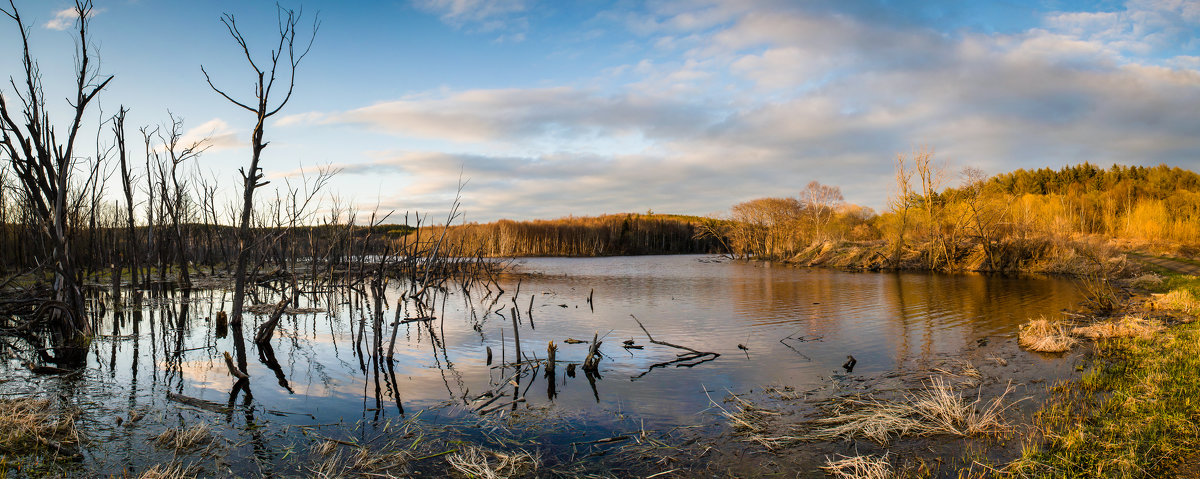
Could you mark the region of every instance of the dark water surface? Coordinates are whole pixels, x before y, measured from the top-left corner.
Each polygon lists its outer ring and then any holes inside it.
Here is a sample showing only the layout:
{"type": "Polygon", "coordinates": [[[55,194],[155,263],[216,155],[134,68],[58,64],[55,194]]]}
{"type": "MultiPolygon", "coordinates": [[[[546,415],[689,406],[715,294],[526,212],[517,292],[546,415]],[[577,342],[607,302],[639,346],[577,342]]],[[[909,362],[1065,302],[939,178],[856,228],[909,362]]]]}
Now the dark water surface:
{"type": "MultiPolygon", "coordinates": [[[[501,297],[478,288],[469,296],[456,289],[436,298],[436,321],[401,324],[397,331],[393,362],[371,354],[377,334],[385,357],[404,285],[391,284],[385,298],[350,294],[307,294],[302,302],[321,311],[285,316],[273,341],[274,362],[249,341],[261,316],[248,316],[246,327],[251,397],[237,396],[233,414],[217,414],[166,399],[169,392],[226,405],[233,382],[221,354],[234,351],[231,337],[217,337],[212,320],[232,294],[219,290],[193,291],[182,309],[179,293],[149,301],[139,317],[105,315],[86,374],[71,378],[28,377],[10,361],[3,393],[56,394],[84,408],[82,428],[89,440],[85,465],[94,472],[116,474],[144,467],[147,455],[165,454],[145,447],[146,439],[166,428],[204,421],[231,443],[224,460],[234,472],[295,471],[286,465],[314,435],[312,425],[324,425],[319,436],[368,441],[381,424],[422,414],[420,421],[468,424],[480,417],[469,402],[485,391],[504,388],[515,369],[498,365],[515,357],[512,312],[518,310],[521,348],[526,358],[545,358],[547,342],[557,343],[559,365],[551,379],[530,364],[518,376],[519,410],[541,409],[545,421],[570,421],[569,433],[528,433],[544,444],[606,436],[630,419],[647,429],[721,422],[710,410],[710,398],[783,384],[802,391],[824,391],[848,377],[877,378],[935,367],[952,357],[975,360],[1004,355],[1029,371],[1064,371],[1063,361],[1024,353],[1012,346],[1018,325],[1029,318],[1077,306],[1079,296],[1073,283],[1065,279],[909,273],[857,273],[784,267],[692,255],[594,258],[528,258],[514,262],[519,275],[505,275],[501,297]],[[720,354],[719,358],[689,367],[648,367],[675,359],[679,350],[650,343],[631,315],[638,317],[655,339],[720,354]],[[590,340],[597,332],[603,339],[600,378],[568,377],[566,363],[583,361],[588,344],[565,344],[567,338],[590,340]],[[146,421],[133,428],[114,424],[131,410],[149,411],[146,421]],[[858,359],[852,374],[841,370],[848,354],[858,359]],[[620,345],[631,338],[645,350],[626,350],[620,345]],[[380,313],[385,326],[377,332],[371,326],[380,313]],[[493,367],[487,365],[486,347],[493,349],[493,367]]],[[[419,315],[407,302],[399,318],[419,315]]],[[[507,407],[488,416],[513,413],[507,407]]]]}

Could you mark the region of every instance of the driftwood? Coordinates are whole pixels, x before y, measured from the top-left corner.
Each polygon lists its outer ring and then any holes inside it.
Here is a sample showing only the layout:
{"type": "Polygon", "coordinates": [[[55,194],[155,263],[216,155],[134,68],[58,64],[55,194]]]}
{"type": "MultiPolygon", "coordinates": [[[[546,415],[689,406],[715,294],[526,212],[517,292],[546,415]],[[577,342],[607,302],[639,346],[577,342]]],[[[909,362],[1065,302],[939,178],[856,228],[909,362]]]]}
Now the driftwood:
{"type": "Polygon", "coordinates": [[[437,318],[433,316],[422,316],[424,317],[406,318],[401,320],[396,324],[402,324],[416,322],[434,321],[437,318]]]}
{"type": "Polygon", "coordinates": [[[225,362],[231,374],[240,381],[243,380],[248,379],[247,373],[243,372],[235,365],[230,353],[226,351],[224,355],[225,362]]]}
{"type": "Polygon", "coordinates": [[[651,365],[646,371],[631,378],[636,379],[643,377],[655,368],[663,367],[674,364],[677,367],[693,367],[700,364],[714,360],[720,356],[720,353],[700,351],[689,347],[654,339],[645,327],[635,315],[630,315],[644,332],[652,343],[683,350],[689,352],[681,354],[675,359],[651,365]]]}
{"type": "Polygon", "coordinates": [[[598,332],[596,332],[589,348],[589,351],[582,365],[582,369],[585,371],[589,371],[594,372],[598,370],[598,367],[601,356],[598,349],[601,343],[598,338],[598,332]]]}
{"type": "Polygon", "coordinates": [[[698,351],[692,348],[654,339],[652,336],[636,316],[630,315],[646,334],[650,342],[652,343],[684,350],[688,351],[696,355],[710,355],[719,356],[719,353],[698,351]]]}
{"type": "Polygon", "coordinates": [[[272,337],[280,319],[285,310],[287,305],[291,299],[286,297],[277,303],[269,319],[260,326],[256,334],[255,339],[255,344],[264,344],[269,342],[272,337]]]}
{"type": "Polygon", "coordinates": [[[169,392],[167,392],[167,399],[172,401],[177,402],[205,410],[222,414],[228,413],[231,409],[231,407],[214,402],[169,392]]]}

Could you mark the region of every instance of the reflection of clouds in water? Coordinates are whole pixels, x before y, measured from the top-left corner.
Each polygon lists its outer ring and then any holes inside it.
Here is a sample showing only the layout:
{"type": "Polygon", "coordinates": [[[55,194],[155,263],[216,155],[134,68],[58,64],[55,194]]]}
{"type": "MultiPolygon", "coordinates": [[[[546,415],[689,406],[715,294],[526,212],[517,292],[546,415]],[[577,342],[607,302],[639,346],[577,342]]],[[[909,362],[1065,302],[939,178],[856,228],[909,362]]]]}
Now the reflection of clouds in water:
{"type": "MultiPolygon", "coordinates": [[[[280,367],[294,393],[282,388],[247,337],[247,361],[255,403],[264,407],[314,415],[324,420],[365,417],[378,408],[397,412],[396,395],[407,412],[451,401],[458,404],[494,388],[513,372],[486,366],[486,347],[492,347],[495,364],[514,357],[512,312],[519,309],[522,351],[529,359],[546,357],[547,342],[557,343],[559,364],[553,377],[557,396],[551,401],[544,368],[521,375],[519,390],[532,408],[552,404],[559,410],[599,415],[615,409],[663,423],[691,423],[708,404],[702,391],[743,391],[769,384],[787,384],[803,389],[825,385],[850,353],[859,360],[855,375],[880,375],[914,361],[927,361],[941,353],[956,353],[982,336],[1010,333],[1027,316],[1057,311],[1074,303],[1075,294],[1069,282],[962,275],[850,273],[735,262],[705,262],[695,256],[526,259],[521,267],[545,274],[523,277],[515,306],[516,277],[503,279],[504,295],[438,297],[435,321],[400,324],[392,364],[394,385],[388,367],[358,355],[374,346],[375,302],[370,298],[339,298],[333,316],[321,313],[285,317],[272,344],[280,367]],[[673,360],[680,351],[651,343],[629,315],[636,315],[656,339],[721,354],[721,358],[689,368],[669,364],[630,381],[656,363],[673,360]],[[589,340],[597,333],[605,340],[596,394],[582,372],[568,378],[566,363],[583,361],[588,345],[564,343],[568,337],[589,340]],[[630,338],[646,348],[624,351],[621,342],[630,338]],[[594,289],[594,311],[586,301],[594,289]],[[780,343],[787,336],[809,338],[780,343]],[[381,402],[375,402],[377,385],[381,402]]],[[[220,355],[234,349],[231,337],[217,339],[196,313],[213,307],[192,307],[193,319],[182,338],[151,339],[148,319],[140,324],[138,360],[144,379],[152,363],[182,384],[186,393],[223,403],[233,382],[220,355]],[[176,348],[207,348],[185,352],[182,363],[163,360],[176,348]]],[[[112,358],[102,353],[104,366],[118,364],[113,376],[127,380],[134,356],[130,339],[98,347],[113,347],[112,358]]],[[[394,283],[381,303],[383,329],[378,340],[386,357],[400,291],[394,283]]],[[[244,329],[251,336],[258,319],[247,319],[244,329]]],[[[410,303],[400,317],[417,314],[410,303]]]]}

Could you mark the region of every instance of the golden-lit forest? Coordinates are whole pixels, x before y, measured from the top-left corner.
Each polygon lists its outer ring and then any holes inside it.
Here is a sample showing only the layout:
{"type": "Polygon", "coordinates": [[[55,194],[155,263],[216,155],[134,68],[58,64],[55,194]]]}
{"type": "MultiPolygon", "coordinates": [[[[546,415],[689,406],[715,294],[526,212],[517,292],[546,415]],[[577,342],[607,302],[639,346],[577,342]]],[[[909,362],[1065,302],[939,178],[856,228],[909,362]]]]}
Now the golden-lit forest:
{"type": "Polygon", "coordinates": [[[924,150],[896,158],[896,185],[885,212],[874,214],[869,209],[836,201],[812,201],[811,186],[796,198],[764,198],[733,205],[729,226],[718,233],[729,238],[732,253],[739,256],[846,267],[954,270],[1038,271],[1082,273],[1104,268],[1118,241],[1162,245],[1188,245],[1200,238],[1200,174],[1167,165],[1151,167],[1114,165],[1107,169],[1086,163],[1059,169],[1019,170],[990,177],[970,167],[953,176],[935,162],[932,151],[924,150]]]}
{"type": "Polygon", "coordinates": [[[922,150],[896,159],[896,183],[885,212],[845,202],[839,188],[812,181],[794,197],[764,197],[732,205],[727,216],[709,218],[671,215],[629,214],[516,222],[507,219],[491,223],[429,228],[428,237],[444,236],[447,242],[486,256],[583,256],[717,252],[739,257],[856,268],[1003,271],[1045,271],[1077,273],[1099,269],[1114,250],[1114,240],[1160,245],[1191,245],[1200,237],[1200,174],[1166,164],[1152,167],[1115,165],[1105,168],[1086,163],[1057,169],[1018,170],[989,177],[973,167],[954,172],[936,162],[932,150],[922,150]]]}

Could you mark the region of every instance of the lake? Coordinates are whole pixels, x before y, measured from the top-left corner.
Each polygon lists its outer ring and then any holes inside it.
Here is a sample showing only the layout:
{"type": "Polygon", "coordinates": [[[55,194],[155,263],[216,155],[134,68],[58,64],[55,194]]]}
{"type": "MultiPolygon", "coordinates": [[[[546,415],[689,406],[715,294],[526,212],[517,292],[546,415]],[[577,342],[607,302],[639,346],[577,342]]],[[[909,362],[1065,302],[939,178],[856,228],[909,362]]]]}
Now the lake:
{"type": "MultiPolygon", "coordinates": [[[[969,362],[994,378],[989,385],[1013,379],[1035,393],[1041,382],[1070,376],[1072,361],[1020,351],[1015,345],[1016,328],[1027,319],[1076,307],[1081,298],[1072,280],[971,274],[866,273],[790,267],[701,255],[517,259],[492,289],[451,287],[433,296],[427,311],[419,311],[408,296],[410,285],[391,283],[382,297],[313,290],[300,301],[312,311],[285,315],[268,354],[248,344],[249,393],[230,399],[233,383],[222,353],[235,351],[232,335],[221,337],[212,320],[232,295],[219,289],[149,298],[139,314],[104,314],[85,375],[29,377],[0,384],[4,394],[51,392],[83,409],[82,430],[89,439],[83,466],[93,473],[115,474],[144,467],[146,458],[171,456],[144,443],[167,427],[206,422],[227,444],[217,463],[237,473],[298,472],[295,460],[314,437],[369,444],[394,422],[415,419],[429,425],[461,427],[454,435],[495,444],[503,434],[556,458],[569,443],[601,439],[639,428],[659,431],[698,425],[703,434],[721,434],[725,425],[713,406],[727,396],[784,385],[816,400],[857,392],[893,392],[917,385],[932,370],[969,362]],[[597,334],[603,339],[598,376],[568,369],[585,358],[589,344],[567,344],[568,338],[589,341],[597,334]],[[634,317],[658,340],[716,354],[676,363],[680,349],[650,343],[634,317]],[[474,430],[481,421],[524,414],[535,419],[506,425],[502,433],[474,430]],[[168,393],[235,407],[224,414],[168,399],[168,393]],[[549,376],[544,365],[549,340],[557,344],[557,368],[549,376]],[[137,427],[116,424],[131,411],[150,412],[137,427]],[[517,370],[513,314],[517,314],[522,363],[517,370]],[[398,323],[392,348],[394,320],[432,315],[435,320],[398,323]],[[857,360],[851,372],[842,367],[849,355],[857,360]],[[479,397],[488,391],[505,395],[480,407],[493,396],[479,397]],[[627,339],[644,349],[624,349],[627,339]]],[[[246,337],[264,316],[247,316],[246,337]]],[[[9,361],[7,378],[26,375],[9,361]]]]}

